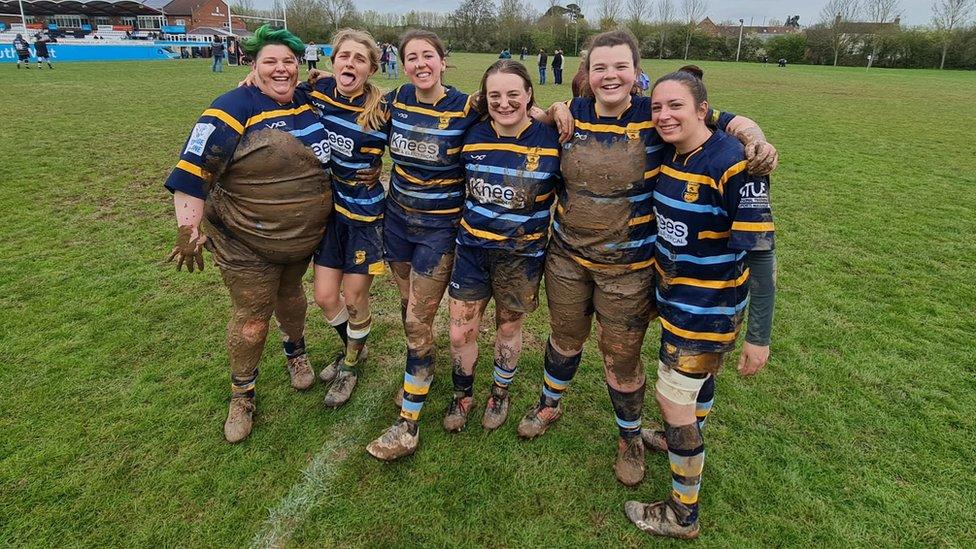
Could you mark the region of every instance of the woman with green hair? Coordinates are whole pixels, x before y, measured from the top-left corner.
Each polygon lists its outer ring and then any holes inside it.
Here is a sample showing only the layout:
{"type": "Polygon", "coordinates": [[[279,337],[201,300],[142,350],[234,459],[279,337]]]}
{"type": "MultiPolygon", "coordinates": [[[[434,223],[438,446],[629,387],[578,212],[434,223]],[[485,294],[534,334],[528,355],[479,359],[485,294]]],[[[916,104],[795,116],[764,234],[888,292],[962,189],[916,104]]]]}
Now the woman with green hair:
{"type": "Polygon", "coordinates": [[[313,253],[322,238],[333,204],[328,170],[329,154],[328,138],[316,114],[304,98],[296,102],[295,91],[304,43],[291,33],[265,25],[243,44],[256,76],[255,86],[236,88],[218,97],[195,123],[178,161],[164,186],[173,193],[179,235],[169,258],[190,271],[203,268],[203,248],[209,249],[231,296],[232,310],[226,341],[231,372],[231,401],[223,432],[229,442],[239,442],[250,434],[254,409],[254,387],[272,313],[282,332],[286,365],[294,389],[307,390],[316,379],[307,357],[304,339],[306,300],[301,281],[313,253]]]}

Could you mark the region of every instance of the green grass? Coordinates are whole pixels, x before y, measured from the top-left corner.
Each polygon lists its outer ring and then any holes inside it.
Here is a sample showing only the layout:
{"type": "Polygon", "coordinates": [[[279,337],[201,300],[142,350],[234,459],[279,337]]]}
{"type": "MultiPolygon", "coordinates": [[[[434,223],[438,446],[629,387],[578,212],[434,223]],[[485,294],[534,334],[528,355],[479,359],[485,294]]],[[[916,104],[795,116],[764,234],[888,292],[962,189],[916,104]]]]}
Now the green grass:
{"type": "MultiPolygon", "coordinates": [[[[394,464],[377,463],[362,448],[397,416],[391,400],[401,377],[404,349],[395,289],[387,276],[375,282],[371,364],[349,406],[334,412],[321,407],[322,387],[298,395],[291,390],[273,337],[260,367],[257,426],[249,441],[231,447],[221,437],[229,384],[223,340],[229,301],[212,262],[203,274],[177,273],[160,261],[176,235],[169,196],[162,186],[192,124],[209,102],[244,76],[242,68],[215,75],[201,62],[59,64],[54,71],[18,71],[4,64],[0,152],[0,457],[0,545],[93,546],[365,545],[636,546],[658,543],[632,528],[621,512],[625,499],[660,499],[668,489],[666,457],[649,454],[647,478],[637,490],[619,486],[611,472],[616,432],[595,346],[588,345],[580,373],[565,400],[568,413],[550,433],[535,442],[517,441],[514,422],[537,396],[547,324],[545,307],[531,317],[509,422],[500,431],[485,435],[475,421],[463,434],[445,435],[439,424],[451,390],[443,310],[438,322],[439,372],[421,422],[422,442],[417,455],[394,464]]],[[[778,230],[779,288],[772,363],[759,377],[742,380],[730,366],[718,381],[716,408],[707,428],[708,457],[702,495],[703,546],[973,546],[976,542],[976,482],[973,477],[976,394],[976,161],[971,143],[974,78],[972,73],[703,63],[714,106],[756,119],[782,153],[772,192],[778,230]]],[[[309,310],[308,339],[317,365],[337,351],[337,338],[314,307],[309,310]]],[[[471,92],[492,56],[457,54],[449,81],[471,92]]],[[[483,407],[490,376],[490,353],[483,352],[476,391],[483,407]]],[[[568,85],[538,89],[541,104],[569,97],[568,85]]],[[[644,358],[653,365],[659,328],[650,328],[644,358]]],[[[654,61],[644,66],[652,78],[682,63],[654,61]]],[[[483,351],[490,349],[491,333],[481,338],[483,351]]]]}

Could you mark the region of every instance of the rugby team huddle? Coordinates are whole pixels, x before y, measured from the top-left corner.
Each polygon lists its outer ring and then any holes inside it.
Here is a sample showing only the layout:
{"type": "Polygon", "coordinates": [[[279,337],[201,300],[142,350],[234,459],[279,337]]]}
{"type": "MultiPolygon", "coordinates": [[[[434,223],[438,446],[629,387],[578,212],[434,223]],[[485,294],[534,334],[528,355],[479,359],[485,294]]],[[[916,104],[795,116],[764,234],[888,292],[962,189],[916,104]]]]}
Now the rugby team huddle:
{"type": "Polygon", "coordinates": [[[520,438],[540,437],[562,414],[561,400],[576,373],[595,313],[606,382],[620,434],[614,474],[629,487],[644,479],[645,449],[668,453],[673,481],[670,495],[657,503],[626,502],[625,513],[642,531],[686,539],[699,535],[698,496],[704,460],[703,429],[725,353],[733,351],[746,309],[750,318],[738,370],[755,374],[768,360],[774,291],[774,231],[766,176],[777,164],[776,152],[752,120],[709,109],[701,71],[692,65],[659,78],[646,98],[633,86],[640,72],[637,42],[625,31],[612,31],[593,36],[582,70],[589,74],[582,95],[542,110],[534,105],[531,80],[523,64],[505,58],[487,68],[478,91],[470,96],[444,83],[446,49],[434,33],[415,29],[403,35],[398,54],[410,82],[386,94],[368,81],[380,65],[380,48],[367,32],[343,28],[333,37],[332,74],[313,71],[309,84],[297,82],[304,43],[287,31],[264,26],[243,47],[254,63],[246,84],[218,97],[197,121],[165,186],[173,193],[179,232],[170,259],[193,270],[203,268],[202,249],[210,250],[231,295],[232,309],[227,338],[233,393],[224,432],[228,442],[242,441],[252,431],[255,380],[272,313],[280,328],[292,386],[303,391],[316,382],[304,341],[306,301],[301,279],[313,261],[315,300],[343,342],[343,351],[318,374],[328,386],[324,405],[337,408],[349,400],[368,357],[366,342],[372,323],[368,293],[374,276],[390,270],[399,290],[407,352],[397,420],[365,449],[385,462],[412,454],[420,443],[418,422],[434,376],[434,317],[446,289],[449,297],[453,398],[442,421],[446,431],[461,431],[475,405],[474,382],[479,325],[489,299],[495,301],[494,371],[481,423],[489,431],[504,424],[521,351],[523,320],[537,308],[540,283],[544,273],[550,323],[539,398],[516,426],[520,438]],[[646,376],[640,353],[646,329],[655,317],[663,324],[655,394],[664,421],[660,429],[641,429],[646,376]],[[380,184],[382,157],[388,148],[393,163],[388,186],[380,184]]]}

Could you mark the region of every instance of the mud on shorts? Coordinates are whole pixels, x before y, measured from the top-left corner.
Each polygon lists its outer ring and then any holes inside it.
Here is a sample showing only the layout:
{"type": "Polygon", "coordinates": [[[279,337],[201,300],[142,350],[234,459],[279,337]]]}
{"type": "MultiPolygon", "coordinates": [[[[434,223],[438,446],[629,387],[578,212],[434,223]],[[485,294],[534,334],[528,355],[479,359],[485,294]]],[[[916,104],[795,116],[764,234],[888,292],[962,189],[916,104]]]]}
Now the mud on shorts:
{"type": "Polygon", "coordinates": [[[283,273],[293,273],[296,269],[307,268],[311,257],[288,263],[276,263],[268,260],[237,239],[216,228],[205,218],[203,222],[204,232],[208,238],[205,246],[211,253],[215,264],[220,268],[224,282],[230,285],[232,280],[251,280],[252,284],[256,285],[274,282],[276,287],[283,273]]]}
{"type": "Polygon", "coordinates": [[[457,244],[454,264],[448,289],[449,295],[455,299],[465,301],[476,301],[493,297],[497,306],[515,312],[530,314],[538,307],[538,295],[546,255],[531,256],[519,255],[507,250],[491,249],[457,244]]]}
{"type": "Polygon", "coordinates": [[[600,322],[616,324],[638,329],[646,329],[652,319],[658,317],[655,296],[655,273],[653,267],[634,270],[592,268],[583,264],[572,256],[554,238],[549,245],[545,267],[546,293],[551,309],[554,303],[561,309],[575,306],[583,314],[590,314],[595,311],[600,322]]]}
{"type": "Polygon", "coordinates": [[[453,255],[455,251],[459,217],[452,226],[422,226],[415,221],[411,223],[406,220],[405,215],[396,205],[388,202],[386,214],[384,216],[383,235],[384,257],[388,262],[405,262],[410,264],[413,271],[427,277],[434,276],[444,255],[453,255]]]}
{"type": "Polygon", "coordinates": [[[386,271],[383,262],[383,227],[381,222],[364,225],[349,224],[340,219],[338,215],[332,215],[329,220],[325,234],[313,256],[316,265],[339,270],[347,274],[357,274],[380,275],[386,271]]]}

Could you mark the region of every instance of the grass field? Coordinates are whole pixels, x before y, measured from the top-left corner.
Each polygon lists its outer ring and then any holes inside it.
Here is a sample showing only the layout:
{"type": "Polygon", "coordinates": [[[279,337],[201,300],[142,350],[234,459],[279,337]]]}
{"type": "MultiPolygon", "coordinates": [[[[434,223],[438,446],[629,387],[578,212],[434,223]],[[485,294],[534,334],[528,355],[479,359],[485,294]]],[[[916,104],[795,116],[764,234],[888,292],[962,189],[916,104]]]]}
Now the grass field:
{"type": "MultiPolygon", "coordinates": [[[[212,75],[205,60],[151,63],[59,64],[53,72],[2,65],[0,202],[0,545],[69,546],[404,546],[639,546],[660,543],[633,529],[621,511],[625,499],[660,500],[669,485],[666,456],[648,455],[648,477],[636,490],[619,485],[611,470],[617,434],[595,347],[587,346],[582,369],[564,401],[568,412],[551,432],[535,442],[517,440],[514,421],[537,397],[547,325],[545,307],[531,317],[509,422],[496,433],[483,434],[477,419],[462,434],[446,435],[439,425],[451,391],[444,314],[439,318],[437,377],[421,421],[421,447],[416,455],[393,464],[378,463],[363,448],[397,416],[391,400],[400,381],[405,350],[395,289],[387,276],[375,282],[371,362],[350,404],[335,412],[321,406],[322,387],[298,395],[289,388],[277,341],[271,337],[262,362],[255,431],[246,443],[230,446],[221,438],[229,387],[223,339],[230,303],[210,258],[204,274],[178,273],[160,261],[176,236],[169,195],[162,186],[195,119],[214,97],[237,83],[244,69],[212,75]]],[[[971,142],[976,75],[972,73],[703,63],[714,106],[757,119],[780,150],[783,164],[774,176],[773,199],[778,231],[779,287],[772,363],[759,377],[745,380],[729,366],[718,381],[716,408],[705,433],[708,450],[702,496],[702,546],[976,546],[976,421],[976,160],[971,142]]],[[[337,338],[314,307],[309,309],[308,340],[317,366],[337,351],[337,338]]],[[[455,55],[449,81],[471,92],[492,56],[455,55]]],[[[483,352],[476,389],[482,407],[490,380],[490,352],[483,352]]],[[[537,90],[542,104],[569,97],[568,85],[537,90]]],[[[650,329],[644,360],[653,365],[659,327],[650,329]]],[[[645,62],[652,78],[683,63],[645,62]]]]}

